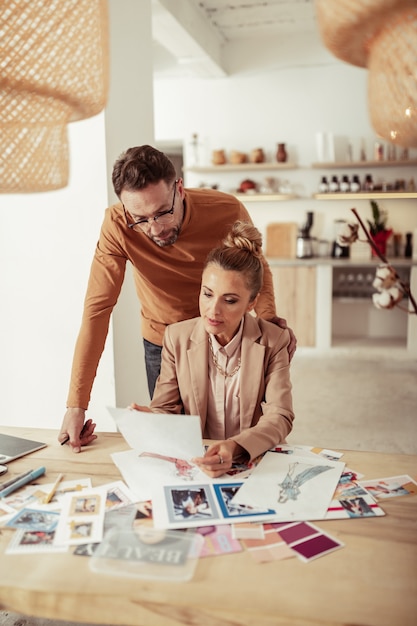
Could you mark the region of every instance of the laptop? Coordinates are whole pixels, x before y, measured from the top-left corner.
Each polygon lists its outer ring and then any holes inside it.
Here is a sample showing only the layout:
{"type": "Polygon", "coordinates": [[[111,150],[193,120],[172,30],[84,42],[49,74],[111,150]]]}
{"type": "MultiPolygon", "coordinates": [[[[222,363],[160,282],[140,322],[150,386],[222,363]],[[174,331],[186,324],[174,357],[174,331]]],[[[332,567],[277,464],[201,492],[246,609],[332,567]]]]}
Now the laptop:
{"type": "Polygon", "coordinates": [[[46,443],[0,433],[0,463],[4,464],[48,446],[46,443]]]}

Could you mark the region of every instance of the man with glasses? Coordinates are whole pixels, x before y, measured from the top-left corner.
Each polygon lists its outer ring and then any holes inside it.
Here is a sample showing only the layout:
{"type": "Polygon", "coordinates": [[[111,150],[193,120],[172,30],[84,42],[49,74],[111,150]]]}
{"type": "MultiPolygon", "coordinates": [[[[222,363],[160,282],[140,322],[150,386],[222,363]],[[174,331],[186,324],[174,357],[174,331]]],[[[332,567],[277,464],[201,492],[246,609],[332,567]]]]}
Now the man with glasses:
{"type": "MultiPolygon", "coordinates": [[[[75,453],[95,439],[95,424],[85,417],[98,364],[105,345],[111,313],[120,293],[128,260],[132,264],[136,289],[141,306],[142,331],[149,392],[151,399],[160,369],[162,342],[165,327],[169,324],[198,316],[198,301],[203,265],[209,251],[220,243],[234,222],[240,220],[252,222],[245,208],[234,196],[209,189],[184,189],[182,178],[178,178],[173,164],[165,154],[148,145],[128,149],[115,162],[112,177],[114,190],[120,202],[107,209],[92,264],[85,302],[83,319],[74,354],[67,408],[58,438],[63,443],[68,441],[75,453]]],[[[256,315],[286,327],[286,322],[276,316],[275,303],[270,268],[264,260],[264,284],[256,308],[256,315]]],[[[290,329],[291,339],[289,350],[291,359],[296,347],[296,340],[290,329]]]]}

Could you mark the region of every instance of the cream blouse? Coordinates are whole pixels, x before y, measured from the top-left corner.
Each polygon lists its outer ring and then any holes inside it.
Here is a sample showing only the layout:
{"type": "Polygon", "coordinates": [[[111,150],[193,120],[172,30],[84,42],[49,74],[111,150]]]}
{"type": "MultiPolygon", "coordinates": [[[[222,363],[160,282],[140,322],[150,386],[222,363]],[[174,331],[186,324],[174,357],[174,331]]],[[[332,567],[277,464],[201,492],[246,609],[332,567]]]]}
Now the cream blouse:
{"type": "MultiPolygon", "coordinates": [[[[209,381],[207,418],[205,432],[205,436],[210,439],[223,440],[240,433],[240,369],[231,377],[224,376],[215,365],[209,349],[209,381]]],[[[238,332],[226,346],[220,345],[214,335],[210,334],[214,354],[217,358],[218,364],[222,370],[231,373],[238,365],[241,354],[241,344],[244,320],[242,319],[238,332]]]]}

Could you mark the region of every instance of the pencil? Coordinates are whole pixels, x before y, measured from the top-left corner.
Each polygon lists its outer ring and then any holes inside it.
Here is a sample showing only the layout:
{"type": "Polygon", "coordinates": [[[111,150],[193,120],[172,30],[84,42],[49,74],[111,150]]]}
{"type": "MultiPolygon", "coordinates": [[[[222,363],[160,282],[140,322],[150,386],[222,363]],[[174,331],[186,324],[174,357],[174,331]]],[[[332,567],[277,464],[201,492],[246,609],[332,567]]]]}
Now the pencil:
{"type": "Polygon", "coordinates": [[[63,473],[60,473],[57,478],[50,491],[44,499],[44,504],[45,504],[49,503],[52,499],[56,491],[59,484],[63,477],[63,473]]]}
{"type": "Polygon", "coordinates": [[[29,475],[34,470],[30,470],[28,471],[23,473],[7,481],[0,484],[0,490],[6,489],[8,487],[23,478],[29,475]]]}

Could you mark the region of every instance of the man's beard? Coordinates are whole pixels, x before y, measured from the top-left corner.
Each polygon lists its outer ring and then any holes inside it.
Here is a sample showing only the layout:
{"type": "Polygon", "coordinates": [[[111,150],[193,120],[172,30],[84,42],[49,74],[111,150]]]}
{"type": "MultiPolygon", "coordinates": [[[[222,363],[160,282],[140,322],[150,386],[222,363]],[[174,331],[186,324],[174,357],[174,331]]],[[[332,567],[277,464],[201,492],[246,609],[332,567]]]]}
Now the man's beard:
{"type": "Polygon", "coordinates": [[[160,247],[166,247],[174,244],[176,241],[179,235],[180,231],[180,225],[179,225],[172,229],[172,231],[171,236],[167,239],[160,240],[159,241],[157,237],[150,237],[153,242],[160,247]]]}

